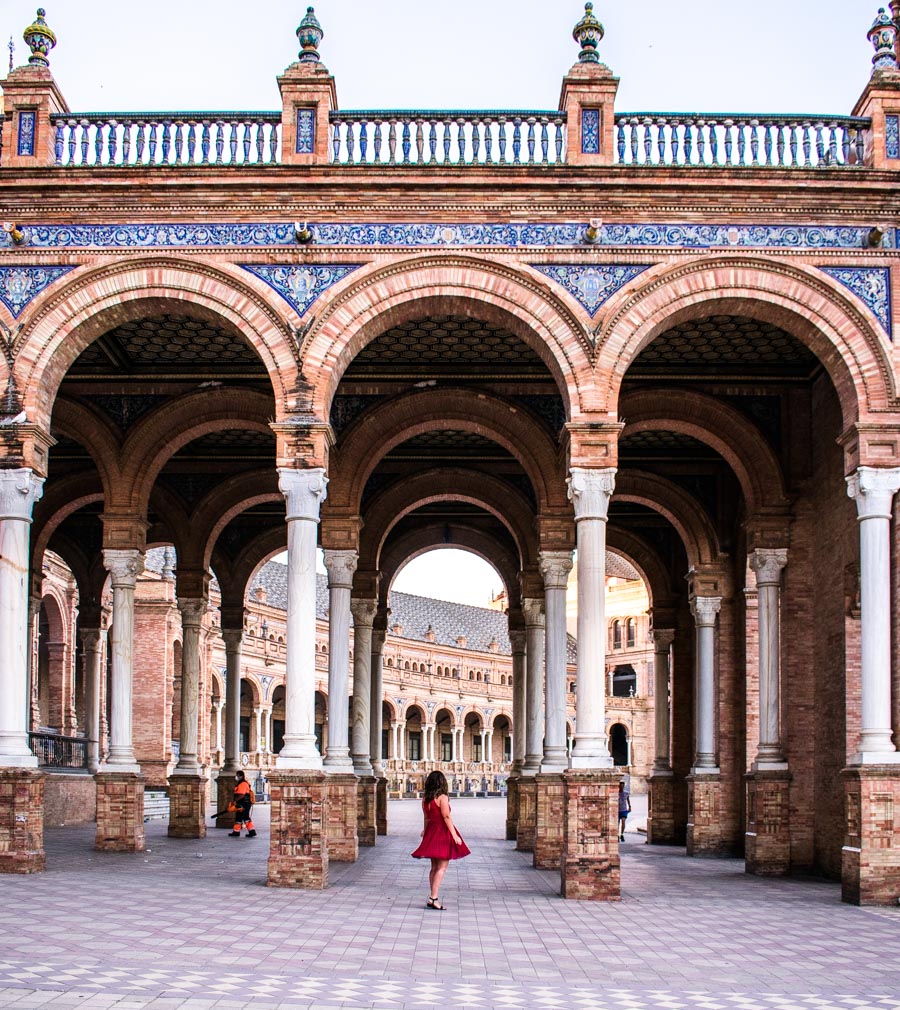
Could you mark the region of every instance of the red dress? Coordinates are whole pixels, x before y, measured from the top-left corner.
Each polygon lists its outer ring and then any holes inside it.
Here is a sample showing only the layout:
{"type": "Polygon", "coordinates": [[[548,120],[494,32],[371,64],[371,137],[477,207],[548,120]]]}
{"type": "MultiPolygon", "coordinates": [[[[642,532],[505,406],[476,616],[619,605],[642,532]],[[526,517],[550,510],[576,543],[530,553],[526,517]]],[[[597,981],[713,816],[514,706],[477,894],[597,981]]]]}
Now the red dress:
{"type": "Polygon", "coordinates": [[[411,855],[415,858],[426,858],[452,860],[463,858],[471,853],[460,834],[461,844],[457,845],[453,840],[436,800],[422,801],[426,820],[424,835],[419,846],[411,855]]]}

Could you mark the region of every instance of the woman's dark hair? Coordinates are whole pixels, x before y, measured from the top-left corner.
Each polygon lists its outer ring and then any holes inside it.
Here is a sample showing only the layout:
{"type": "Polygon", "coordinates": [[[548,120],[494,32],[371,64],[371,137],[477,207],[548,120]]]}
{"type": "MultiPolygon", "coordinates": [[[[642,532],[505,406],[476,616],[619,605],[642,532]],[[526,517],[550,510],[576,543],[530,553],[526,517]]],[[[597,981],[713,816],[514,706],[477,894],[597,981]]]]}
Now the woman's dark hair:
{"type": "Polygon", "coordinates": [[[235,772],[235,778],[237,783],[245,781],[245,775],[243,771],[239,770],[235,772]]]}
{"type": "Polygon", "coordinates": [[[438,795],[448,795],[448,785],[447,780],[443,773],[437,770],[431,772],[427,777],[424,786],[424,799],[426,802],[433,801],[438,795]]]}

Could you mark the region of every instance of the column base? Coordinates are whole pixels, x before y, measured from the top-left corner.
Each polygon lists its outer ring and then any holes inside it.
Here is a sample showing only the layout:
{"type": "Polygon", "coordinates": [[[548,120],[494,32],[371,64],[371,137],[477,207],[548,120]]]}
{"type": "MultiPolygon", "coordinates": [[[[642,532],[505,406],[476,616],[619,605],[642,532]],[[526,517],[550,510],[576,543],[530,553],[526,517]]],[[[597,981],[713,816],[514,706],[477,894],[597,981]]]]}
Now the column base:
{"type": "Polygon", "coordinates": [[[516,844],[516,851],[534,852],[536,826],[537,792],[535,776],[522,776],[519,780],[517,791],[518,795],[518,814],[516,844]]]}
{"type": "Polygon", "coordinates": [[[36,769],[20,768],[0,768],[0,873],[12,873],[25,874],[44,871],[46,863],[43,839],[44,774],[36,769]]]}
{"type": "Polygon", "coordinates": [[[519,810],[519,787],[520,777],[511,775],[507,780],[507,798],[506,831],[505,835],[506,839],[516,841],[517,837],[519,810]]]}
{"type": "Polygon", "coordinates": [[[851,767],[843,770],[845,806],[845,835],[842,853],[842,900],[851,904],[895,906],[900,898],[900,765],[891,764],[851,767]]]}
{"type": "Polygon", "coordinates": [[[360,776],[357,781],[357,833],[359,846],[371,847],[375,845],[377,830],[376,818],[377,788],[377,781],[374,776],[360,776]]]}
{"type": "Polygon", "coordinates": [[[326,796],[325,827],[327,858],[334,861],[345,862],[355,862],[358,857],[358,814],[357,779],[355,775],[351,774],[327,774],[325,781],[326,796]]]}
{"type": "Polygon", "coordinates": [[[790,872],[791,861],[790,806],[790,773],[784,770],[758,771],[747,774],[747,828],[745,834],[745,868],[747,873],[762,876],[784,876],[790,872]]]}
{"type": "Polygon", "coordinates": [[[619,772],[611,770],[569,770],[563,777],[563,837],[560,864],[562,897],[569,899],[603,901],[621,901],[621,882],[618,834],[618,784],[622,778],[619,772]]]}
{"type": "Polygon", "coordinates": [[[233,811],[229,812],[227,808],[233,799],[233,794],[236,783],[235,775],[220,772],[216,781],[217,813],[222,815],[215,818],[215,828],[233,830],[235,817],[233,811]]]}
{"type": "Polygon", "coordinates": [[[671,771],[652,771],[649,780],[647,832],[647,844],[672,845],[676,844],[675,816],[675,800],[674,777],[671,771]]]}
{"type": "Polygon", "coordinates": [[[209,781],[207,777],[202,775],[173,775],[169,779],[170,813],[168,831],[168,836],[176,838],[201,838],[206,837],[207,830],[205,818],[206,814],[207,790],[209,781]]]}
{"type": "Polygon", "coordinates": [[[686,847],[688,856],[713,855],[724,854],[727,850],[723,835],[721,819],[721,795],[722,787],[720,774],[717,770],[709,772],[695,772],[687,776],[688,790],[688,817],[686,847]]]}
{"type": "Polygon", "coordinates": [[[386,836],[388,832],[387,814],[388,810],[388,785],[387,778],[383,776],[376,779],[376,827],[377,835],[382,836],[386,836]]]}
{"type": "Polygon", "coordinates": [[[536,821],[534,847],[534,867],[540,869],[559,869],[563,843],[564,825],[563,821],[565,790],[563,774],[543,773],[536,776],[536,821]]]}
{"type": "Polygon", "coordinates": [[[139,852],[145,849],[144,822],[144,780],[141,775],[127,772],[107,772],[99,772],[95,777],[97,789],[97,825],[95,849],[99,851],[122,852],[139,852]]]}
{"type": "Polygon", "coordinates": [[[325,826],[327,803],[325,774],[315,771],[275,770],[269,773],[268,780],[271,793],[271,829],[267,876],[267,886],[313,889],[325,889],[328,876],[328,859],[325,826]]]}

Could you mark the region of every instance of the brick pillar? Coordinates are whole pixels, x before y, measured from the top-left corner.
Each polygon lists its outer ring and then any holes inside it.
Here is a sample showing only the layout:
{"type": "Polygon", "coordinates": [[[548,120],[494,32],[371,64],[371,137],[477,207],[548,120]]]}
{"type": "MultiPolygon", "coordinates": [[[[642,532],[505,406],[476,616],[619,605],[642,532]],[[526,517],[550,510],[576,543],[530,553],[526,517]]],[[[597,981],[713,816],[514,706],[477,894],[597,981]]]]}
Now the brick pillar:
{"type": "Polygon", "coordinates": [[[559,869],[563,842],[564,827],[563,820],[564,796],[563,774],[543,773],[536,776],[536,817],[534,843],[534,867],[541,869],[559,869]]]}
{"type": "Polygon", "coordinates": [[[522,776],[518,785],[518,815],[516,845],[517,851],[534,852],[536,822],[537,788],[534,776],[522,776]]]}
{"type": "Polygon", "coordinates": [[[780,876],[789,874],[791,863],[790,808],[790,774],[784,771],[771,770],[767,771],[759,770],[747,775],[747,826],[745,834],[745,865],[747,873],[763,876],[780,876]]]}
{"type": "Polygon", "coordinates": [[[388,785],[386,776],[382,776],[376,779],[376,825],[377,835],[386,836],[388,832],[387,818],[388,800],[388,785]]]}
{"type": "Polygon", "coordinates": [[[650,774],[648,801],[647,840],[649,844],[672,845],[676,844],[675,813],[675,800],[674,777],[671,771],[654,771],[650,774]]]}
{"type": "Polygon", "coordinates": [[[106,772],[97,773],[95,780],[97,788],[97,829],[95,847],[98,851],[131,852],[143,851],[145,847],[144,828],[144,779],[141,775],[125,772],[106,772]]]}
{"type": "Polygon", "coordinates": [[[326,785],[327,807],[324,823],[327,840],[327,857],[331,860],[345,862],[355,862],[358,856],[358,816],[357,779],[354,774],[334,774],[327,775],[326,785]]]}
{"type": "Polygon", "coordinates": [[[618,784],[622,776],[614,770],[582,770],[572,769],[563,774],[563,809],[562,813],[563,841],[560,864],[562,897],[573,899],[615,901],[621,899],[620,862],[618,835],[618,784]]]}
{"type": "Polygon", "coordinates": [[[271,792],[271,830],[267,880],[269,886],[315,889],[323,889],[327,886],[328,870],[327,842],[325,835],[325,819],[327,808],[326,786],[328,779],[319,771],[277,770],[270,772],[268,779],[271,792]]]}
{"type": "Polygon", "coordinates": [[[845,803],[845,836],[842,854],[842,900],[859,905],[896,905],[900,897],[900,764],[886,765],[866,765],[848,768],[843,771],[845,803]]]}
{"type": "Polygon", "coordinates": [[[359,846],[374,847],[377,833],[376,822],[376,780],[374,776],[360,776],[357,781],[357,830],[359,846]]]}
{"type": "Polygon", "coordinates": [[[185,838],[202,838],[206,836],[206,805],[209,780],[205,775],[193,775],[179,774],[169,777],[170,813],[168,831],[168,837],[185,838]]]}
{"type": "Polygon", "coordinates": [[[33,873],[45,870],[45,854],[43,844],[43,812],[44,774],[34,769],[20,768],[0,768],[0,873],[33,873]]]}
{"type": "Polygon", "coordinates": [[[216,828],[222,829],[233,830],[234,824],[234,812],[227,812],[227,808],[233,797],[233,793],[236,783],[235,774],[227,774],[220,772],[217,778],[216,786],[217,798],[217,812],[223,815],[217,817],[215,823],[216,828]]]}
{"type": "Polygon", "coordinates": [[[687,855],[692,856],[699,855],[720,854],[726,851],[722,830],[722,787],[721,778],[718,773],[706,773],[695,772],[687,777],[688,789],[687,855]]]}
{"type": "Polygon", "coordinates": [[[506,825],[506,839],[516,841],[518,837],[519,802],[519,784],[521,780],[521,776],[510,776],[507,780],[507,802],[506,825]]]}

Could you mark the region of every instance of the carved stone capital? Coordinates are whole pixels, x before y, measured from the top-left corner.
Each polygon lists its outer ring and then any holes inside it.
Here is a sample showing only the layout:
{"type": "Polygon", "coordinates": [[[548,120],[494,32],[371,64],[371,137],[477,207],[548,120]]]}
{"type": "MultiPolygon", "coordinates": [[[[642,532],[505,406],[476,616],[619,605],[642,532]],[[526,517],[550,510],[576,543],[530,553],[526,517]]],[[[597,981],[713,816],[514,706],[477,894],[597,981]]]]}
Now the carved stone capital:
{"type": "Polygon", "coordinates": [[[96,652],[100,650],[105,633],[105,631],[98,629],[80,629],[80,639],[85,652],[96,652]]]}
{"type": "Polygon", "coordinates": [[[672,646],[675,636],[675,629],[654,629],[652,633],[655,653],[666,653],[672,646]]]}
{"type": "Polygon", "coordinates": [[[222,638],[226,649],[226,653],[238,650],[241,646],[243,641],[243,629],[233,628],[223,628],[221,631],[222,638]]]}
{"type": "Polygon", "coordinates": [[[859,520],[874,518],[891,518],[893,496],[900,488],[900,468],[887,468],[859,467],[854,473],[846,477],[848,496],[856,501],[859,520]]]}
{"type": "Polygon", "coordinates": [[[593,469],[573,468],[567,482],[569,500],[573,502],[576,522],[589,519],[607,521],[609,503],[614,490],[616,472],[614,468],[593,469]]]}
{"type": "Polygon", "coordinates": [[[787,563],[788,557],[787,549],[756,548],[749,556],[749,565],[756,575],[757,585],[779,585],[781,578],[781,572],[787,563]]]}
{"type": "Polygon", "coordinates": [[[133,549],[104,549],[102,553],[104,566],[111,576],[111,581],[113,588],[127,588],[134,589],[138,576],[144,571],[144,557],[140,551],[133,549]]]}
{"type": "Polygon", "coordinates": [[[539,556],[539,562],[540,570],[544,580],[545,590],[552,589],[567,589],[568,578],[573,566],[573,560],[571,551],[540,551],[539,556]]]}
{"type": "Polygon", "coordinates": [[[374,599],[361,599],[355,598],[351,600],[350,608],[355,627],[364,628],[371,628],[378,610],[378,601],[374,599]]]}
{"type": "Polygon", "coordinates": [[[543,628],[545,623],[545,616],[543,606],[543,600],[539,599],[522,599],[522,610],[524,617],[526,628],[533,627],[543,628]]]}
{"type": "Polygon", "coordinates": [[[286,498],[286,521],[300,519],[318,522],[321,503],[327,496],[328,479],[323,468],[315,468],[303,470],[280,468],[279,473],[279,488],[286,498]]]}
{"type": "Polygon", "coordinates": [[[508,634],[511,646],[511,652],[513,655],[520,654],[524,654],[526,647],[526,634],[524,630],[510,630],[508,634]]]}
{"type": "Polygon", "coordinates": [[[722,597],[693,597],[691,601],[691,609],[698,627],[711,627],[715,625],[716,617],[721,608],[722,601],[722,597]]]}
{"type": "Polygon", "coordinates": [[[382,655],[386,637],[386,631],[382,630],[374,630],[372,637],[372,653],[378,655],[382,655]]]}
{"type": "Polygon", "coordinates": [[[204,598],[185,598],[177,600],[177,605],[182,617],[182,626],[193,626],[199,628],[208,608],[208,601],[204,598]]]}
{"type": "Polygon", "coordinates": [[[7,470],[0,470],[0,520],[18,520],[31,523],[33,506],[42,496],[44,479],[36,476],[30,468],[18,468],[7,470]]]}
{"type": "Polygon", "coordinates": [[[354,550],[324,550],[324,561],[328,574],[328,588],[352,588],[353,577],[358,563],[358,553],[354,550]]]}

